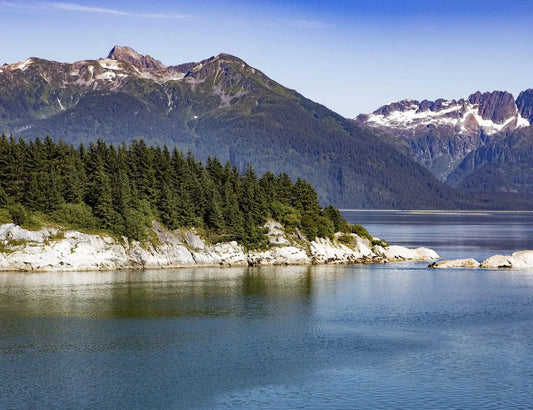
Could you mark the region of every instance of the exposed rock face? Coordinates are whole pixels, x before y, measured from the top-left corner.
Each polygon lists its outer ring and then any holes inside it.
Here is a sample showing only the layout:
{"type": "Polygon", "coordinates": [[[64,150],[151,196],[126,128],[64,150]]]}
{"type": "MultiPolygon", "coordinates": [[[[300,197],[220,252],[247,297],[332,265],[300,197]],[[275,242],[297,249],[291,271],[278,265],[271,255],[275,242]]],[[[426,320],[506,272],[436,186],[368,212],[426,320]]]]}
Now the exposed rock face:
{"type": "Polygon", "coordinates": [[[273,245],[289,245],[289,241],[286,237],[285,232],[282,225],[278,221],[268,220],[265,226],[268,230],[268,234],[269,242],[273,245]]]}
{"type": "MultiPolygon", "coordinates": [[[[529,121],[523,118],[512,95],[504,91],[495,91],[482,93],[478,91],[466,99],[452,100],[439,99],[435,101],[424,100],[420,101],[408,99],[386,105],[379,108],[371,114],[362,114],[356,117],[357,120],[370,126],[399,131],[403,131],[401,135],[414,137],[426,127],[431,126],[449,126],[458,134],[469,134],[483,130],[485,134],[492,134],[507,129],[513,129],[529,125],[529,121]]],[[[525,94],[521,100],[523,104],[527,99],[525,94]]]]}
{"type": "MultiPolygon", "coordinates": [[[[406,260],[431,260],[439,257],[436,253],[425,249],[410,250],[400,247],[392,247],[389,259],[388,248],[371,249],[368,241],[354,236],[355,247],[349,247],[338,242],[327,239],[317,239],[311,242],[274,246],[266,251],[255,251],[247,252],[235,242],[223,243],[209,245],[193,232],[167,231],[155,222],[153,231],[157,236],[156,243],[141,244],[136,241],[129,241],[124,238],[122,242],[118,242],[110,237],[97,235],[90,235],[74,231],[61,231],[49,229],[33,232],[21,228],[13,224],[0,225],[0,239],[3,243],[3,252],[0,252],[0,270],[19,270],[23,271],[36,270],[104,270],[134,268],[165,268],[195,265],[208,266],[239,266],[303,264],[322,263],[364,263],[406,260]]],[[[270,230],[279,231],[279,225],[270,220],[266,227],[275,227],[270,230]]],[[[286,241],[293,240],[285,234],[286,241]]]]}
{"type": "Polygon", "coordinates": [[[389,136],[396,147],[429,169],[435,176],[444,181],[465,158],[470,153],[487,143],[491,136],[529,126],[533,117],[533,91],[522,93],[516,103],[511,93],[503,91],[484,92],[476,92],[466,99],[452,100],[439,99],[435,101],[404,100],[383,106],[370,114],[361,114],[354,119],[368,126],[382,130],[389,136]]]}
{"type": "Polygon", "coordinates": [[[511,256],[498,255],[494,255],[481,262],[481,267],[486,268],[511,268],[512,266],[511,256]]]}
{"type": "Polygon", "coordinates": [[[124,46],[114,46],[108,55],[107,58],[115,60],[120,61],[126,62],[138,68],[145,69],[153,69],[162,70],[167,68],[164,64],[148,55],[142,55],[137,52],[131,48],[124,46]]]}
{"type": "Polygon", "coordinates": [[[517,115],[517,106],[511,93],[503,91],[488,92],[482,93],[479,91],[469,96],[468,101],[475,106],[478,105],[478,111],[483,120],[489,120],[497,124],[504,124],[508,119],[517,115]]]}
{"type": "Polygon", "coordinates": [[[428,267],[435,268],[476,268],[480,267],[480,263],[472,258],[463,258],[465,259],[445,260],[431,263],[428,267]]]}
{"type": "Polygon", "coordinates": [[[533,89],[529,89],[520,93],[517,99],[516,103],[522,117],[526,119],[531,123],[533,123],[533,89]]]}

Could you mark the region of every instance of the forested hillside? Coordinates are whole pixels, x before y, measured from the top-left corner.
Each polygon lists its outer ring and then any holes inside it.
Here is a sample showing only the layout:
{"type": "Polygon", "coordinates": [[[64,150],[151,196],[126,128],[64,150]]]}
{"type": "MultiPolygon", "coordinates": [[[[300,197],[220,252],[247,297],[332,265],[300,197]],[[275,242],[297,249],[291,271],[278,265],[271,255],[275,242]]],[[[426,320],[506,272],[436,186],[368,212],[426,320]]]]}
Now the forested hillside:
{"type": "Polygon", "coordinates": [[[262,227],[268,218],[275,218],[288,229],[298,228],[310,239],[317,237],[329,237],[345,223],[337,210],[330,207],[321,210],[314,187],[299,178],[294,184],[286,174],[275,175],[267,171],[260,179],[250,165],[243,174],[228,163],[222,165],[216,158],[208,159],[205,166],[190,154],[185,156],[176,149],[170,150],[166,147],[151,147],[141,140],[115,147],[100,140],[87,146],[76,147],[49,139],[28,142],[2,136],[0,142],[0,214],[3,221],[11,220],[19,225],[30,224],[34,218],[53,221],[78,229],[102,229],[134,239],[144,239],[147,228],[153,220],[158,220],[170,229],[182,227],[195,227],[203,230],[213,241],[236,240],[249,247],[262,247],[265,243],[265,235],[262,227]]]}
{"type": "Polygon", "coordinates": [[[448,179],[449,183],[461,189],[476,192],[519,192],[533,195],[533,126],[521,128],[511,132],[493,138],[484,145],[469,154],[465,159],[454,171],[448,179]]]}
{"type": "Polygon", "coordinates": [[[469,207],[456,191],[439,182],[423,167],[397,151],[374,131],[354,123],[274,81],[239,58],[225,54],[195,63],[166,67],[126,47],[114,47],[107,58],[70,63],[61,63],[35,58],[3,67],[0,76],[0,132],[30,140],[49,135],[55,140],[74,144],[94,142],[98,139],[118,145],[142,138],[150,145],[175,147],[184,152],[191,151],[195,157],[205,163],[209,157],[218,157],[224,164],[227,160],[243,174],[250,163],[261,176],[264,172],[285,173],[293,179],[303,178],[314,185],[321,203],[348,208],[429,209],[469,207]]]}

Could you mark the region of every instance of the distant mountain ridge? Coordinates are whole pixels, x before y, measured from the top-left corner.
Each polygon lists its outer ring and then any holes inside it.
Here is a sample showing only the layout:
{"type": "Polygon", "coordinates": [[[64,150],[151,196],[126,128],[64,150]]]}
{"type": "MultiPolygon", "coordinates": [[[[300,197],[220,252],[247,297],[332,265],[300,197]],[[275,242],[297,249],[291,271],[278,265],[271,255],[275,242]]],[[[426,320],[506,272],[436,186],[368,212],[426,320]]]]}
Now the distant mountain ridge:
{"type": "Polygon", "coordinates": [[[521,127],[530,126],[533,119],[533,90],[528,90],[521,93],[516,102],[511,94],[505,91],[477,92],[471,95],[466,99],[452,100],[439,99],[435,101],[424,100],[420,102],[416,100],[404,100],[386,105],[379,108],[371,114],[361,114],[356,117],[357,120],[371,126],[408,130],[414,133],[420,126],[439,125],[452,127],[458,132],[469,134],[482,131],[489,135],[503,131],[513,130],[521,127]]]}
{"type": "Polygon", "coordinates": [[[477,151],[482,152],[508,135],[528,129],[533,123],[533,88],[520,93],[517,100],[507,91],[477,92],[465,99],[428,101],[404,100],[383,106],[370,114],[361,114],[354,118],[357,122],[382,131],[397,148],[426,167],[441,180],[451,185],[474,190],[489,191],[493,190],[513,192],[530,192],[517,186],[484,183],[479,186],[471,182],[461,181],[476,168],[471,158],[477,151]]]}
{"type": "MultiPolygon", "coordinates": [[[[115,46],[105,58],[68,63],[62,63],[33,57],[21,62],[0,67],[0,132],[29,139],[50,135],[54,139],[76,144],[93,142],[100,138],[110,143],[119,144],[141,138],[154,145],[166,145],[190,152],[201,160],[216,156],[223,162],[228,161],[242,171],[249,162],[260,175],[269,170],[275,173],[286,172],[293,179],[301,177],[313,184],[318,192],[321,203],[347,208],[506,208],[509,201],[486,197],[479,205],[478,199],[463,195],[436,180],[426,169],[398,151],[387,138],[367,127],[345,118],[291,90],[282,86],[234,55],[222,54],[200,61],[168,66],[150,56],[140,54],[128,47],[115,46]]],[[[512,206],[522,208],[527,201],[515,201],[512,206]]]]}

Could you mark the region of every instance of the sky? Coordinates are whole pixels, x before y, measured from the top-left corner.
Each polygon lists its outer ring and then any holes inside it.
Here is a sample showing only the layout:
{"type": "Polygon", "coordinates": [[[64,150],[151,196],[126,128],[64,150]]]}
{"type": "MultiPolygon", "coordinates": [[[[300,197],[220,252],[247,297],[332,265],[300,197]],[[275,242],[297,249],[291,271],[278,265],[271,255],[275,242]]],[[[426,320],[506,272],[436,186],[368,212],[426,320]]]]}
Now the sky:
{"type": "Polygon", "coordinates": [[[464,98],[476,91],[508,90],[517,96],[520,91],[533,87],[533,1],[455,0],[362,0],[358,1],[276,0],[228,0],[75,1],[34,1],[0,0],[0,64],[18,62],[32,56],[64,62],[106,57],[113,45],[128,45],[142,54],[148,54],[168,65],[201,60],[223,52],[238,56],[274,80],[347,117],[370,112],[387,103],[404,99],[464,98]]]}

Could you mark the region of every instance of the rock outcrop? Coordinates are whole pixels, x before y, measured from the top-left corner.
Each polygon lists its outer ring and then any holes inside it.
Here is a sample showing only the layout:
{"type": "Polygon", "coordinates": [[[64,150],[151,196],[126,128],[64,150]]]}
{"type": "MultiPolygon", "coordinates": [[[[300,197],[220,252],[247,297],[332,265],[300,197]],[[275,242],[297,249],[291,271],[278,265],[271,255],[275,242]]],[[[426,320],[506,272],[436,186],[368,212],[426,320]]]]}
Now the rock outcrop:
{"type": "Polygon", "coordinates": [[[375,250],[378,255],[389,261],[417,260],[431,260],[440,258],[438,254],[433,250],[423,247],[415,249],[409,249],[401,246],[394,245],[384,248],[376,245],[375,250]]]}
{"type": "Polygon", "coordinates": [[[533,250],[525,250],[523,251],[515,252],[511,255],[495,255],[490,257],[482,262],[481,263],[481,267],[486,268],[508,268],[529,269],[533,268],[533,250]]]}
{"type": "Polygon", "coordinates": [[[460,166],[468,155],[496,140],[498,135],[529,127],[532,123],[533,115],[533,90],[526,90],[516,99],[507,91],[477,92],[465,99],[453,100],[438,99],[434,101],[425,100],[421,101],[408,99],[392,103],[381,107],[371,113],[358,115],[355,120],[368,126],[380,130],[399,150],[426,167],[440,180],[452,186],[458,186],[457,175],[449,179],[450,175],[460,166]]]}
{"type": "Polygon", "coordinates": [[[464,258],[462,259],[448,260],[444,260],[436,262],[431,263],[428,267],[435,268],[476,268],[480,267],[480,263],[472,258],[464,258]]]}
{"type": "Polygon", "coordinates": [[[330,263],[377,263],[407,260],[431,260],[439,257],[434,251],[423,248],[413,250],[396,246],[385,248],[377,246],[372,247],[369,241],[353,234],[350,246],[335,240],[318,238],[313,241],[307,241],[298,234],[290,235],[286,234],[281,225],[271,220],[265,226],[269,231],[271,245],[270,249],[262,251],[247,251],[235,242],[209,244],[193,231],[183,232],[178,230],[170,232],[155,222],[151,231],[151,240],[141,244],[137,241],[129,241],[125,238],[119,241],[109,236],[88,234],[75,231],[46,228],[39,231],[29,231],[13,224],[0,225],[0,270],[32,271],[65,270],[73,271],[86,270],[109,270],[135,268],[168,268],[188,266],[243,266],[330,263]]]}
{"type": "Polygon", "coordinates": [[[479,268],[477,267],[492,269],[508,269],[512,268],[519,269],[533,269],[533,250],[525,250],[523,251],[516,252],[511,255],[494,255],[486,259],[480,263],[474,259],[470,258],[450,260],[445,260],[431,263],[428,267],[435,268],[479,268]]]}
{"type": "Polygon", "coordinates": [[[137,52],[130,47],[122,46],[114,46],[106,58],[119,61],[123,61],[128,63],[138,68],[143,69],[148,69],[165,70],[167,67],[159,61],[148,55],[142,55],[137,52]]]}

